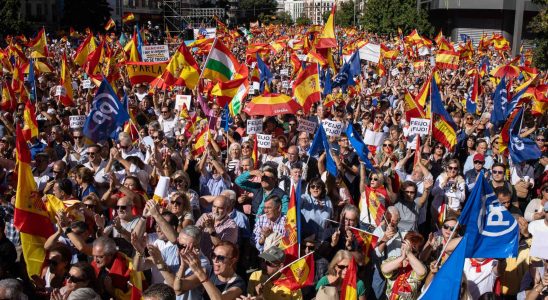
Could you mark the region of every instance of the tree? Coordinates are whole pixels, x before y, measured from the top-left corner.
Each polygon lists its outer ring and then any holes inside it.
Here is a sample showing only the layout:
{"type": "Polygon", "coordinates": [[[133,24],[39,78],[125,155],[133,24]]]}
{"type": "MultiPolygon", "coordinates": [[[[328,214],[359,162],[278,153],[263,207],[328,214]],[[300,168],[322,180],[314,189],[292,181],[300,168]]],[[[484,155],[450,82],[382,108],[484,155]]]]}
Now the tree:
{"type": "Polygon", "coordinates": [[[304,14],[301,15],[301,16],[296,19],[296,24],[300,26],[307,26],[312,24],[312,20],[309,18],[304,14]]]}
{"type": "Polygon", "coordinates": [[[366,29],[374,33],[385,34],[396,33],[398,27],[407,33],[416,28],[421,35],[429,35],[433,34],[433,27],[429,22],[427,12],[423,9],[417,10],[415,0],[369,0],[366,3],[361,23],[366,29]]]}
{"type": "Polygon", "coordinates": [[[10,34],[19,34],[28,30],[28,23],[22,19],[21,12],[21,0],[4,0],[0,2],[0,36],[2,40],[4,40],[4,36],[10,34]]]}
{"type": "Polygon", "coordinates": [[[282,11],[277,14],[272,21],[273,24],[278,24],[290,26],[293,25],[293,21],[292,18],[290,14],[284,11],[282,11]]]}
{"type": "Polygon", "coordinates": [[[260,20],[268,19],[269,22],[270,16],[274,16],[276,12],[277,8],[277,2],[274,0],[239,0],[239,9],[241,13],[237,21],[241,24],[248,24],[253,21],[260,20]]]}
{"type": "MultiPolygon", "coordinates": [[[[357,22],[359,15],[359,11],[357,11],[358,7],[355,7],[355,2],[351,0],[350,1],[346,1],[339,4],[336,9],[335,16],[335,23],[337,26],[341,26],[345,27],[354,25],[354,16],[357,22]]],[[[326,22],[331,12],[332,11],[326,11],[322,16],[324,22],[326,22]]]]}
{"type": "Polygon", "coordinates": [[[538,14],[530,21],[529,27],[537,36],[534,41],[535,45],[533,49],[533,62],[536,67],[543,70],[547,69],[548,65],[548,8],[548,0],[533,0],[534,3],[540,6],[540,10],[538,14]]]}
{"type": "Polygon", "coordinates": [[[111,8],[109,6],[106,0],[95,0],[91,1],[87,0],[72,0],[64,2],[64,13],[61,21],[62,25],[68,27],[70,26],[78,30],[82,30],[88,27],[93,30],[96,31],[103,29],[104,24],[109,20],[111,8]]]}

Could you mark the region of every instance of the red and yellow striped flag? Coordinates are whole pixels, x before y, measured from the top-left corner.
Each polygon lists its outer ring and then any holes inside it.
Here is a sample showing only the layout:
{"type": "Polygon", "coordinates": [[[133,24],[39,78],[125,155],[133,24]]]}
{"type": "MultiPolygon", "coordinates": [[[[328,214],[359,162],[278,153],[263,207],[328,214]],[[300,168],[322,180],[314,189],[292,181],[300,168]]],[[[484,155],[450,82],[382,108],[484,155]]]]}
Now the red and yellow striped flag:
{"type": "Polygon", "coordinates": [[[61,103],[65,106],[74,106],[73,95],[72,82],[69,69],[68,67],[65,53],[63,53],[62,60],[61,69],[60,84],[64,89],[64,91],[60,97],[61,103]]]}
{"type": "Polygon", "coordinates": [[[423,109],[416,101],[409,92],[409,91],[406,90],[404,98],[404,105],[405,117],[408,122],[410,122],[411,118],[426,118],[426,115],[423,109]]]}
{"type": "Polygon", "coordinates": [[[378,237],[372,234],[368,233],[355,229],[350,228],[356,238],[356,240],[362,249],[362,252],[365,254],[364,259],[364,263],[366,264],[370,261],[371,257],[371,253],[370,252],[375,248],[378,241],[378,237]]]}
{"type": "Polygon", "coordinates": [[[36,183],[32,174],[31,161],[31,154],[27,143],[23,137],[22,129],[17,124],[16,131],[16,145],[17,153],[16,157],[17,165],[17,183],[16,198],[14,216],[14,225],[20,234],[23,256],[25,260],[28,274],[29,277],[36,275],[40,276],[45,257],[45,251],[44,246],[46,239],[54,233],[53,226],[49,219],[48,214],[37,190],[36,183]]]}
{"type": "Polygon", "coordinates": [[[38,124],[36,118],[35,108],[33,104],[28,100],[27,100],[25,104],[25,107],[23,115],[24,127],[22,130],[23,137],[25,141],[30,141],[32,137],[37,137],[39,132],[38,129],[38,124]]]}
{"type": "Polygon", "coordinates": [[[209,127],[205,126],[202,130],[195,138],[195,142],[193,146],[192,153],[195,157],[199,156],[204,152],[206,151],[208,139],[209,139],[209,127]]]}
{"type": "Polygon", "coordinates": [[[46,29],[42,28],[34,39],[30,41],[28,45],[32,52],[31,53],[31,58],[39,58],[48,57],[49,55],[45,30],[46,29]]]}
{"type": "Polygon", "coordinates": [[[125,13],[123,17],[122,18],[122,22],[125,24],[135,19],[135,18],[134,14],[130,12],[131,13],[125,13]]]}
{"type": "MultiPolygon", "coordinates": [[[[194,89],[198,83],[198,80],[200,76],[200,69],[193,56],[183,42],[182,43],[173,55],[163,73],[159,79],[160,87],[165,88],[175,85],[183,85],[190,89],[194,89]]],[[[156,85],[154,82],[150,85],[156,85]]]]}
{"type": "Polygon", "coordinates": [[[313,64],[309,64],[305,69],[301,71],[295,80],[293,84],[293,89],[294,93],[293,95],[296,99],[298,103],[302,106],[305,113],[308,113],[312,105],[313,104],[319,102],[321,99],[321,92],[320,88],[318,70],[317,66],[313,64]]]}
{"type": "Polygon", "coordinates": [[[92,34],[89,34],[79,46],[76,50],[76,51],[73,57],[73,60],[76,65],[82,66],[84,65],[89,54],[94,51],[97,46],[96,45],[95,40],[92,34]]]}
{"type": "Polygon", "coordinates": [[[370,223],[378,227],[383,219],[384,214],[386,210],[385,206],[380,202],[379,195],[376,193],[379,192],[385,199],[388,198],[384,195],[382,195],[382,191],[371,189],[373,188],[366,187],[366,190],[362,194],[359,204],[360,210],[367,209],[363,207],[364,201],[367,206],[367,208],[370,220],[370,223]]]}
{"type": "Polygon", "coordinates": [[[435,58],[436,66],[438,68],[452,69],[454,70],[458,69],[459,61],[460,57],[458,52],[443,50],[442,51],[438,51],[435,58]]]}
{"type": "Polygon", "coordinates": [[[357,288],[357,269],[356,262],[353,256],[351,259],[344,278],[342,283],[340,299],[343,300],[354,300],[358,299],[357,288]]]}
{"type": "Polygon", "coordinates": [[[334,15],[336,11],[336,4],[334,4],[332,8],[331,12],[325,24],[322,32],[320,36],[319,36],[315,45],[315,49],[332,48],[337,48],[337,42],[334,29],[335,28],[334,21],[334,15]]]}
{"type": "Polygon", "coordinates": [[[114,28],[116,24],[115,22],[111,17],[105,25],[104,28],[107,32],[108,31],[113,28],[114,28]]]}

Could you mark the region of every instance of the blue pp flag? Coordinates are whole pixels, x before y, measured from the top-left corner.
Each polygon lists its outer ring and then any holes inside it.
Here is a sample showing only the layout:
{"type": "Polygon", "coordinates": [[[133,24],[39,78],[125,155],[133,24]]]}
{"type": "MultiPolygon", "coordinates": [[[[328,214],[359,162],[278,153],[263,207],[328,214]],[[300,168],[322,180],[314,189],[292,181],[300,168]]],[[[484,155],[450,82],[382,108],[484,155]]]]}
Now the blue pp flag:
{"type": "Polygon", "coordinates": [[[327,139],[327,136],[324,129],[322,124],[320,124],[308,153],[309,156],[313,156],[318,155],[320,151],[325,150],[326,154],[326,167],[327,171],[335,177],[337,177],[337,168],[333,158],[331,154],[329,143],[327,139]]]}
{"type": "Polygon", "coordinates": [[[361,73],[361,69],[359,55],[357,50],[348,61],[344,63],[341,69],[338,74],[334,77],[333,82],[333,87],[341,87],[345,93],[347,88],[347,87],[355,85],[353,78],[361,73]]]}
{"type": "Polygon", "coordinates": [[[490,184],[484,175],[484,171],[481,171],[468,199],[459,218],[459,223],[466,226],[465,236],[469,236],[466,242],[465,258],[501,258],[516,257],[518,249],[519,227],[517,221],[512,215],[499,201],[490,184]]]}
{"type": "Polygon", "coordinates": [[[348,62],[348,63],[350,66],[350,74],[354,77],[355,77],[361,74],[361,64],[360,60],[359,51],[356,51],[351,57],[348,62]]]}
{"type": "Polygon", "coordinates": [[[461,240],[458,245],[435,275],[426,291],[418,298],[419,300],[438,299],[456,300],[459,299],[459,292],[460,294],[462,272],[464,265],[466,244],[467,242],[467,236],[464,236],[461,240]]]}
{"type": "Polygon", "coordinates": [[[506,83],[505,77],[503,77],[497,86],[492,96],[493,100],[493,109],[491,115],[490,122],[496,127],[498,127],[504,123],[506,119],[507,92],[506,83]]]}
{"type": "Polygon", "coordinates": [[[110,138],[117,139],[117,133],[121,131],[125,122],[129,121],[129,115],[126,109],[120,101],[107,80],[104,77],[93,100],[91,110],[85,122],[83,129],[84,135],[91,140],[96,143],[100,141],[104,141],[110,138]]]}
{"type": "Polygon", "coordinates": [[[366,168],[371,171],[376,172],[372,164],[368,158],[369,151],[367,147],[364,143],[359,135],[355,130],[351,123],[347,125],[346,134],[350,143],[355,150],[361,161],[365,164],[366,168]]]}
{"type": "Polygon", "coordinates": [[[532,140],[528,138],[521,138],[519,134],[519,125],[523,116],[524,110],[522,106],[514,118],[510,127],[509,132],[510,139],[509,140],[508,147],[510,154],[511,159],[513,164],[518,164],[525,161],[538,159],[542,154],[536,143],[532,140]]]}
{"type": "Polygon", "coordinates": [[[271,72],[268,67],[261,58],[257,52],[256,56],[257,62],[257,68],[259,69],[260,75],[260,80],[261,86],[260,90],[262,93],[264,89],[264,85],[268,83],[269,84],[271,83],[273,76],[271,72]]]}
{"type": "Polygon", "coordinates": [[[29,84],[31,89],[30,94],[30,100],[32,101],[36,101],[37,96],[36,95],[36,84],[35,77],[34,64],[34,60],[31,59],[29,63],[29,72],[27,80],[29,84]]]}
{"type": "Polygon", "coordinates": [[[233,119],[232,119],[229,114],[228,103],[225,107],[223,114],[221,117],[221,122],[220,126],[223,128],[224,128],[225,132],[228,132],[230,125],[234,124],[233,123],[233,119]]]}
{"type": "Polygon", "coordinates": [[[332,93],[332,86],[331,73],[329,69],[327,69],[325,73],[325,77],[323,83],[323,90],[322,94],[324,97],[332,93]]]}

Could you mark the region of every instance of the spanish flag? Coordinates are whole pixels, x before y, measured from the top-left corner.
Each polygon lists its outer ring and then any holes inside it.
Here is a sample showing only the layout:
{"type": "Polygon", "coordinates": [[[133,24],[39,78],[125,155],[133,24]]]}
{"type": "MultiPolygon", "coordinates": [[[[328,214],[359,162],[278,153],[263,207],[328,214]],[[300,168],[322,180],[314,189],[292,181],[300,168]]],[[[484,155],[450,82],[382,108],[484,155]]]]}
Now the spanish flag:
{"type": "Polygon", "coordinates": [[[316,49],[312,49],[309,53],[308,51],[307,58],[308,60],[313,63],[318,63],[322,68],[326,66],[328,63],[327,59],[326,58],[316,51],[316,49]]]}
{"type": "Polygon", "coordinates": [[[503,51],[510,50],[510,42],[500,34],[494,34],[492,38],[492,42],[495,50],[498,51],[503,51]]]}
{"type": "Polygon", "coordinates": [[[344,278],[342,283],[340,299],[343,300],[354,300],[358,299],[357,290],[357,269],[356,262],[353,256],[351,259],[344,278]]]}
{"type": "Polygon", "coordinates": [[[336,4],[334,4],[332,8],[331,12],[321,34],[318,38],[315,47],[316,49],[331,48],[337,48],[337,42],[334,29],[335,28],[334,21],[334,16],[336,9],[336,4]]]}
{"type": "Polygon", "coordinates": [[[321,100],[321,92],[320,88],[318,70],[317,66],[313,64],[308,64],[310,65],[300,72],[296,78],[293,84],[293,95],[296,99],[298,103],[302,106],[305,113],[308,113],[312,105],[313,104],[321,100]]]}
{"type": "Polygon", "coordinates": [[[420,108],[424,108],[426,102],[429,96],[430,92],[430,85],[432,77],[431,75],[423,84],[418,94],[417,94],[415,98],[415,102],[419,104],[422,107],[420,108]]]}
{"type": "Polygon", "coordinates": [[[0,83],[2,87],[1,96],[0,109],[4,111],[11,112],[15,111],[17,104],[17,103],[14,91],[12,89],[10,84],[6,82],[0,83]]]}
{"type": "Polygon", "coordinates": [[[195,157],[199,156],[204,152],[206,151],[207,144],[209,137],[209,126],[205,126],[200,133],[198,133],[195,137],[195,142],[193,146],[192,153],[195,157]]]}
{"type": "Polygon", "coordinates": [[[446,110],[443,104],[439,90],[436,81],[431,77],[431,110],[433,126],[432,127],[433,135],[434,139],[440,142],[447,148],[451,150],[453,149],[457,142],[456,131],[457,127],[452,118],[446,110]]]}
{"type": "Polygon", "coordinates": [[[379,189],[375,189],[367,187],[362,194],[359,204],[360,211],[367,209],[369,219],[369,223],[379,227],[383,219],[384,214],[386,210],[385,206],[381,203],[379,197],[378,192],[385,199],[387,199],[386,191],[379,189]]]}
{"type": "Polygon", "coordinates": [[[282,239],[280,243],[280,249],[285,250],[287,258],[288,254],[294,257],[289,260],[291,261],[297,258],[298,252],[299,243],[298,238],[297,199],[296,190],[294,185],[291,188],[290,198],[288,206],[288,210],[286,214],[286,225],[285,223],[286,235],[282,239]]]}
{"type": "Polygon", "coordinates": [[[28,100],[27,100],[25,104],[24,114],[23,112],[24,127],[22,131],[22,137],[23,137],[25,141],[30,141],[32,137],[37,137],[39,133],[38,128],[38,124],[36,118],[35,108],[33,104],[28,100]]]}
{"type": "Polygon", "coordinates": [[[292,52],[290,56],[290,62],[293,68],[293,71],[292,76],[293,76],[297,74],[301,71],[302,67],[301,61],[299,59],[295,52],[292,52]]]}
{"type": "Polygon", "coordinates": [[[135,18],[134,14],[130,12],[131,13],[125,13],[123,17],[122,18],[122,23],[126,24],[127,23],[135,19],[135,18]]]}
{"type": "Polygon", "coordinates": [[[375,248],[378,241],[378,237],[372,234],[366,233],[362,231],[350,228],[353,233],[355,237],[357,242],[362,249],[362,253],[366,254],[365,255],[364,260],[365,258],[365,264],[366,264],[370,261],[371,257],[371,253],[370,252],[375,248]]]}
{"type": "Polygon", "coordinates": [[[109,31],[110,29],[114,28],[116,24],[114,20],[111,18],[110,18],[107,23],[106,23],[104,27],[105,31],[109,31]]]}
{"type": "Polygon", "coordinates": [[[20,234],[23,256],[26,262],[27,271],[29,276],[40,275],[45,256],[44,246],[46,239],[54,233],[53,225],[50,221],[47,213],[37,190],[36,183],[32,174],[31,161],[31,154],[27,143],[23,137],[23,131],[17,123],[16,132],[16,145],[17,153],[16,158],[17,164],[17,181],[16,198],[14,216],[14,225],[20,234]]]}
{"type": "Polygon", "coordinates": [[[62,59],[60,79],[60,84],[64,89],[64,91],[60,97],[60,100],[63,105],[67,107],[70,106],[74,106],[73,95],[72,83],[69,69],[67,63],[66,55],[67,54],[63,53],[62,59]]]}
{"type": "Polygon", "coordinates": [[[459,61],[460,57],[458,52],[443,50],[437,52],[435,59],[437,69],[438,68],[443,69],[443,68],[447,69],[451,69],[455,70],[458,69],[459,61]]]}
{"type": "Polygon", "coordinates": [[[426,115],[423,108],[419,105],[410,93],[406,90],[404,98],[404,105],[405,117],[408,122],[410,122],[411,118],[426,118],[426,115]]]}
{"type": "Polygon", "coordinates": [[[131,40],[124,46],[124,50],[129,61],[133,62],[137,62],[141,61],[141,56],[138,50],[137,32],[134,28],[134,32],[131,40]]]}
{"type": "Polygon", "coordinates": [[[73,59],[74,63],[79,66],[83,66],[85,63],[89,54],[93,52],[96,48],[96,44],[95,39],[92,34],[89,34],[79,46],[76,50],[75,55],[74,53],[73,59]]]}
{"type": "Polygon", "coordinates": [[[49,55],[45,30],[46,29],[42,28],[34,39],[29,42],[28,46],[31,50],[31,58],[39,58],[48,57],[49,55]]]}
{"type": "Polygon", "coordinates": [[[151,85],[160,87],[163,89],[176,85],[183,85],[190,89],[194,89],[197,85],[200,74],[200,69],[193,56],[183,42],[172,56],[163,73],[157,80],[153,81],[151,85]]]}
{"type": "Polygon", "coordinates": [[[92,78],[101,81],[103,72],[101,68],[103,63],[105,59],[105,41],[103,40],[100,44],[94,51],[90,53],[85,64],[84,69],[88,76],[92,78]]]}

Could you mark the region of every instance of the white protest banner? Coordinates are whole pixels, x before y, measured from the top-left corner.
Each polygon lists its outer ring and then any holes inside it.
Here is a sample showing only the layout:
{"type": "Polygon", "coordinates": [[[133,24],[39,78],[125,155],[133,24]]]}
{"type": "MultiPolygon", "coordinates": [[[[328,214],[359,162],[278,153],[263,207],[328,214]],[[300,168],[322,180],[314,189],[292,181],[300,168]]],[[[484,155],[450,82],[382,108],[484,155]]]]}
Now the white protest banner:
{"type": "Polygon", "coordinates": [[[399,71],[397,68],[393,68],[391,71],[391,76],[395,76],[399,75],[400,72],[399,71]]]}
{"type": "Polygon", "coordinates": [[[55,90],[55,94],[56,98],[58,96],[66,96],[66,90],[64,86],[58,85],[59,86],[56,86],[55,90]]]}
{"type": "Polygon", "coordinates": [[[376,44],[368,43],[359,49],[359,55],[361,60],[365,60],[370,61],[375,63],[379,63],[381,51],[380,50],[380,45],[376,44]]]}
{"type": "Polygon", "coordinates": [[[282,81],[282,88],[284,89],[288,89],[289,87],[289,82],[287,81],[282,81]]]}
{"type": "Polygon", "coordinates": [[[257,142],[258,148],[264,148],[271,149],[272,137],[271,135],[263,134],[257,134],[257,142]]]}
{"type": "Polygon", "coordinates": [[[322,123],[326,133],[329,136],[340,136],[343,130],[343,126],[342,122],[326,120],[325,119],[322,123]]]}
{"type": "Polygon", "coordinates": [[[284,76],[288,76],[289,72],[289,70],[287,69],[284,69],[280,70],[280,75],[284,76]]]}
{"type": "Polygon", "coordinates": [[[247,131],[246,129],[247,134],[255,134],[262,133],[263,127],[263,123],[262,119],[251,119],[247,120],[247,131]]]}
{"type": "Polygon", "coordinates": [[[168,46],[166,45],[146,45],[142,46],[142,61],[145,62],[161,62],[168,61],[170,57],[169,52],[168,46]]]}
{"type": "Polygon", "coordinates": [[[191,95],[176,95],[175,110],[176,108],[179,112],[182,111],[182,106],[185,105],[188,111],[189,109],[190,111],[191,101],[191,95]]]}
{"type": "Polygon", "coordinates": [[[260,90],[260,83],[255,81],[253,82],[252,83],[252,88],[255,90],[260,90]]]}
{"type": "Polygon", "coordinates": [[[366,145],[379,146],[381,145],[384,140],[385,133],[381,132],[375,132],[368,129],[365,134],[363,140],[366,145]]]}
{"type": "Polygon", "coordinates": [[[307,55],[303,54],[297,54],[297,58],[298,57],[300,61],[306,61],[307,59],[307,55]]]}
{"type": "Polygon", "coordinates": [[[429,133],[430,125],[430,121],[429,119],[411,118],[410,122],[409,131],[409,135],[419,134],[422,135],[426,135],[429,133]]]}
{"type": "Polygon", "coordinates": [[[92,88],[92,83],[90,79],[87,79],[82,81],[82,85],[84,89],[88,89],[92,88]]]}
{"type": "Polygon", "coordinates": [[[298,126],[297,131],[302,132],[306,132],[310,134],[315,134],[316,124],[315,122],[302,119],[298,121],[300,122],[299,123],[298,126]]]}
{"type": "Polygon", "coordinates": [[[74,129],[75,128],[81,128],[83,127],[85,123],[86,117],[85,115],[78,115],[74,116],[69,116],[69,127],[74,129]]]}

